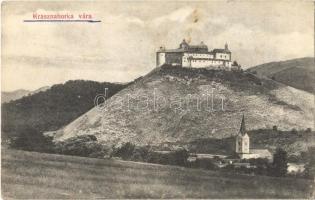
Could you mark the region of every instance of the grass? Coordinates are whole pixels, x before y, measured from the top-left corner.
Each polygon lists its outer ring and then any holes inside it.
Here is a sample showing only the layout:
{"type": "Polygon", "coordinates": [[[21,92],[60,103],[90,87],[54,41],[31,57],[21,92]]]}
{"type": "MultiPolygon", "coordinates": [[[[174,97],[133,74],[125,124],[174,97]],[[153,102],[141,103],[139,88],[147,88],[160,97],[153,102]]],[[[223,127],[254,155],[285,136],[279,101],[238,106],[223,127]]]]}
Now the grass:
{"type": "Polygon", "coordinates": [[[69,198],[73,199],[84,198],[198,198],[309,198],[312,190],[312,182],[304,179],[278,178],[229,174],[209,171],[170,166],[122,161],[109,159],[107,160],[48,154],[2,149],[2,199],[16,198],[25,199],[59,199],[69,198]]]}

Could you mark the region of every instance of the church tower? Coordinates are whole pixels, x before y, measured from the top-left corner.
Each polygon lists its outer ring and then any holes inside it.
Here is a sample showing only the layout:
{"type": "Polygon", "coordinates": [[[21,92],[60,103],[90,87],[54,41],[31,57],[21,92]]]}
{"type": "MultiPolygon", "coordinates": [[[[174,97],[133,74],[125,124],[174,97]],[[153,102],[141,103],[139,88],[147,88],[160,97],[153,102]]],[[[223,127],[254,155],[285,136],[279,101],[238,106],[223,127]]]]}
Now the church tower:
{"type": "MultiPolygon", "coordinates": [[[[236,153],[241,154],[248,154],[249,152],[250,143],[248,134],[246,132],[245,122],[244,115],[243,115],[241,123],[241,126],[238,135],[236,137],[236,146],[235,144],[236,149],[236,153]]],[[[241,157],[243,157],[242,155],[241,157]]]]}

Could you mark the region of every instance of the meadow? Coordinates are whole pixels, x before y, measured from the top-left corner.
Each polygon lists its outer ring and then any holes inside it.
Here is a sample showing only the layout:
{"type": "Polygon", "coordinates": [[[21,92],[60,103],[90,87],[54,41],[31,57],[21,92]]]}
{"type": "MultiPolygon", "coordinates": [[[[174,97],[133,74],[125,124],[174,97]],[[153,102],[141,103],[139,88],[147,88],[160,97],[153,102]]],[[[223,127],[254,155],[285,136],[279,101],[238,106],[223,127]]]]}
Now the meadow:
{"type": "Polygon", "coordinates": [[[224,198],[309,198],[314,190],[313,181],[304,179],[282,178],[277,178],[260,176],[240,175],[172,166],[124,161],[112,159],[98,159],[30,152],[14,150],[2,149],[2,169],[1,178],[2,198],[5,199],[17,198],[22,199],[53,199],[106,198],[224,198]]]}

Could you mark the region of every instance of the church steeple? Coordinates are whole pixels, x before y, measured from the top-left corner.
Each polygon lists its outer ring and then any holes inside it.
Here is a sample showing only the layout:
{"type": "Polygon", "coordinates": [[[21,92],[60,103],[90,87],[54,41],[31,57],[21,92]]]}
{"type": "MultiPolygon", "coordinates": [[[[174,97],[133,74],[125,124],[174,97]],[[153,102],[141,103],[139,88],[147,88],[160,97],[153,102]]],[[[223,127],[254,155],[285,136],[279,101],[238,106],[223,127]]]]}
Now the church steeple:
{"type": "Polygon", "coordinates": [[[236,137],[236,153],[240,154],[249,153],[250,141],[248,134],[246,133],[245,120],[244,113],[243,115],[239,132],[237,136],[236,137]]]}
{"type": "Polygon", "coordinates": [[[241,123],[240,130],[241,135],[245,135],[246,133],[246,129],[245,122],[244,113],[243,115],[241,123]]]}

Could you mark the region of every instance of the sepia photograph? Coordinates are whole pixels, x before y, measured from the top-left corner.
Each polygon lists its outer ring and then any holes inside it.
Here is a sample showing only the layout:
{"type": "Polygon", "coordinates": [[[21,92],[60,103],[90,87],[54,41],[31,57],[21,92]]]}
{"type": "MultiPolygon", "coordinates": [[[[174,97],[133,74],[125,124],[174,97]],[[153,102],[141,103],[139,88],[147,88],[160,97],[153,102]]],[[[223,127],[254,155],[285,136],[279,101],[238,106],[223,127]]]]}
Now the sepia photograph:
{"type": "Polygon", "coordinates": [[[315,89],[314,34],[315,4],[310,0],[259,0],[255,1],[243,0],[127,0],[33,1],[1,1],[1,199],[237,199],[315,199],[315,89]]]}

